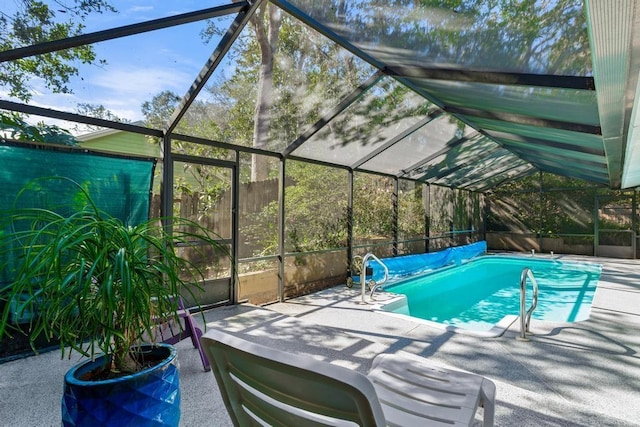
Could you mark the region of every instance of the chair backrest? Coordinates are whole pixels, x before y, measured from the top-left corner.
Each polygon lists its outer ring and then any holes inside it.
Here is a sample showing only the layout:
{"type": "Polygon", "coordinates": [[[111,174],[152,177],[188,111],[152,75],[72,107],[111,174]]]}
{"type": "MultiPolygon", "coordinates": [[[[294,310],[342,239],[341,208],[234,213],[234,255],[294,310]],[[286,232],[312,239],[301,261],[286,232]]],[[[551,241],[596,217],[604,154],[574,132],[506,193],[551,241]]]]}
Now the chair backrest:
{"type": "Polygon", "coordinates": [[[312,357],[289,353],[257,344],[219,330],[209,330],[200,340],[210,362],[224,401],[235,426],[269,425],[282,426],[385,426],[386,422],[373,385],[365,375],[340,366],[317,360],[312,357]]]}

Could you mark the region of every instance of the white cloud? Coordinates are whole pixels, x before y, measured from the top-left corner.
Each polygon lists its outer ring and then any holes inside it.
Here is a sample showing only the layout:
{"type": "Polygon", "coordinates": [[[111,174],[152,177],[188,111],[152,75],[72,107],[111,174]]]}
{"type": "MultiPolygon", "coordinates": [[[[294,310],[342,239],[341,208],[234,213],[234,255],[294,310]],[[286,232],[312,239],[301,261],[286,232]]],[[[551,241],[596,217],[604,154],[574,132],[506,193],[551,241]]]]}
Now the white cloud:
{"type": "MultiPolygon", "coordinates": [[[[142,119],[141,105],[163,90],[170,90],[181,96],[186,93],[214,48],[216,44],[204,45],[199,36],[201,25],[192,24],[165,30],[152,32],[95,44],[98,58],[107,60],[106,66],[78,64],[79,76],[71,78],[69,84],[74,94],[52,94],[41,79],[34,79],[30,82],[34,94],[30,104],[62,111],[76,112],[78,103],[102,105],[116,115],[134,121],[142,119]]],[[[177,5],[161,0],[142,2],[138,0],[117,0],[114,5],[122,13],[100,15],[87,23],[92,30],[103,29],[107,26],[126,25],[133,19],[137,22],[151,14],[164,16],[169,8],[182,7],[192,10],[202,7],[198,0],[187,0],[177,5]],[[91,27],[92,21],[96,28],[91,27]]],[[[5,93],[1,93],[2,99],[8,99],[5,93]]]]}
{"type": "Polygon", "coordinates": [[[132,13],[142,12],[146,12],[150,11],[154,9],[153,6],[133,6],[128,9],[128,12],[134,12],[132,13]]]}
{"type": "Polygon", "coordinates": [[[166,90],[177,92],[180,96],[184,94],[194,80],[195,76],[175,69],[159,69],[155,68],[119,69],[113,69],[108,73],[95,75],[92,81],[93,90],[101,93],[100,100],[95,102],[106,106],[110,105],[119,106],[126,105],[137,108],[138,112],[143,101],[149,101],[160,92],[166,90]]]}
{"type": "Polygon", "coordinates": [[[85,103],[95,105],[102,105],[117,116],[133,121],[142,119],[141,105],[146,101],[150,101],[155,95],[164,90],[170,90],[182,97],[196,77],[175,69],[142,68],[130,69],[111,69],[107,72],[94,72],[92,77],[85,77],[85,83],[80,87],[76,87],[73,94],[55,94],[34,85],[35,92],[30,104],[63,111],[76,112],[77,103],[85,103]]]}
{"type": "MultiPolygon", "coordinates": [[[[34,93],[29,105],[66,112],[76,113],[78,103],[84,103],[103,106],[117,116],[132,121],[143,120],[141,106],[145,101],[149,101],[161,91],[170,90],[180,96],[184,95],[197,76],[183,70],[153,67],[137,68],[128,65],[127,67],[102,69],[94,67],[87,73],[83,73],[84,77],[81,85],[74,85],[74,93],[70,94],[53,93],[44,86],[44,82],[40,79],[34,78],[30,83],[34,93]]],[[[68,129],[74,125],[63,121],[40,117],[34,117],[29,121],[35,123],[41,121],[68,129]]],[[[9,97],[7,91],[3,90],[0,95],[3,99],[22,102],[14,98],[9,97]]]]}

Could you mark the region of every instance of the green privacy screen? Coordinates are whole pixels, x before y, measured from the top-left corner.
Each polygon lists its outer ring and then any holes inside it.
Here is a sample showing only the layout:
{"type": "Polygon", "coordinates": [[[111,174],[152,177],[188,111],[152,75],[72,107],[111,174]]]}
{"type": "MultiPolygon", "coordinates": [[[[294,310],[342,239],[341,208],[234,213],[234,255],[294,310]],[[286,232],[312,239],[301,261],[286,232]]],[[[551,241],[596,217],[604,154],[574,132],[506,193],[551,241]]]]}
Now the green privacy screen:
{"type": "Polygon", "coordinates": [[[0,185],[2,189],[0,193],[0,209],[5,210],[16,207],[42,207],[58,211],[72,206],[78,191],[72,183],[61,179],[44,179],[33,181],[39,178],[57,176],[69,178],[87,190],[98,207],[131,225],[139,223],[148,219],[151,187],[155,159],[126,158],[99,154],[76,150],[63,150],[56,148],[36,148],[2,144],[0,148],[0,185]]]}
{"type": "MultiPolygon", "coordinates": [[[[128,158],[53,147],[36,147],[7,143],[0,143],[0,211],[9,216],[13,208],[39,207],[49,209],[64,215],[75,209],[81,209],[85,202],[82,197],[78,197],[79,189],[69,180],[49,177],[63,177],[68,178],[81,185],[89,194],[99,208],[122,220],[125,224],[134,225],[148,219],[149,213],[150,195],[155,159],[149,158],[128,158]]],[[[0,260],[5,267],[0,272],[0,283],[10,281],[11,259],[0,260]]],[[[12,258],[6,250],[1,252],[12,258]]]]}

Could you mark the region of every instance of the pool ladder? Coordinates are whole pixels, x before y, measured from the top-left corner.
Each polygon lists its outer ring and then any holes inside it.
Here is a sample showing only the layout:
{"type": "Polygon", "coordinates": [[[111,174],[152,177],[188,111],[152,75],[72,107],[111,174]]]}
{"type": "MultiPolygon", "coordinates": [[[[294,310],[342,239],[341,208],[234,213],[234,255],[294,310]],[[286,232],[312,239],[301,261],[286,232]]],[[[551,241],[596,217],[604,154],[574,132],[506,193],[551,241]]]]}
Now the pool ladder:
{"type": "Polygon", "coordinates": [[[367,253],[363,258],[361,272],[361,277],[360,281],[361,285],[361,291],[362,299],[361,304],[366,304],[365,294],[366,276],[366,266],[369,259],[373,259],[379,263],[383,267],[384,271],[384,278],[380,283],[376,283],[373,279],[371,280],[370,289],[370,299],[374,301],[373,295],[376,289],[384,284],[388,280],[389,274],[388,267],[377,257],[372,253],[367,253]]]}
{"type": "Polygon", "coordinates": [[[530,268],[526,267],[522,270],[520,282],[520,335],[516,338],[521,341],[531,341],[526,336],[529,332],[531,316],[537,306],[538,298],[538,284],[530,268]],[[527,278],[530,280],[533,286],[533,298],[531,307],[527,310],[526,307],[526,290],[527,278]]]}

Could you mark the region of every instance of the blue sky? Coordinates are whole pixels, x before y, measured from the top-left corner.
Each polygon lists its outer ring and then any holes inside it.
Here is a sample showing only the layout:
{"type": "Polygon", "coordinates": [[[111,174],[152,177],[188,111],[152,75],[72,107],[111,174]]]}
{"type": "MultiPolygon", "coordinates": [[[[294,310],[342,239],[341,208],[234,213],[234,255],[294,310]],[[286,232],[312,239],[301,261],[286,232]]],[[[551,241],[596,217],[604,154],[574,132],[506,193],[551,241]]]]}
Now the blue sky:
{"type": "MultiPolygon", "coordinates": [[[[74,113],[79,102],[104,106],[118,116],[134,121],[142,119],[141,105],[163,90],[170,90],[181,96],[185,94],[218,43],[217,39],[205,44],[198,33],[207,25],[205,21],[199,22],[100,43],[94,45],[98,58],[108,61],[105,67],[79,64],[80,75],[73,78],[70,84],[74,94],[54,94],[44,86],[42,81],[35,79],[30,83],[35,93],[30,104],[74,113]]],[[[118,13],[108,13],[91,16],[85,21],[85,33],[156,19],[177,13],[183,13],[229,3],[225,0],[183,1],[110,0],[111,4],[118,9],[118,13]]],[[[226,29],[235,15],[216,19],[226,29]]],[[[0,3],[9,3],[3,7],[13,5],[13,0],[1,0],[0,3]]],[[[0,91],[0,97],[9,99],[5,91],[0,91]]]]}

